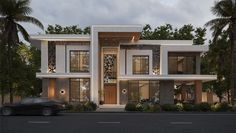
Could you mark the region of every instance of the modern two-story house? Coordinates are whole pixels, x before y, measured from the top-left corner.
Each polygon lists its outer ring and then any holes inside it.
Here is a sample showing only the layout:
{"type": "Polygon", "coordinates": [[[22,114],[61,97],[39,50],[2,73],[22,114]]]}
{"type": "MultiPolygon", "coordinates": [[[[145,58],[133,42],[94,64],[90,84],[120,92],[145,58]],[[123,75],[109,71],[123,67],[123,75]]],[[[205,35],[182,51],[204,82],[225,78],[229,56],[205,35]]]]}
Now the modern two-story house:
{"type": "Polygon", "coordinates": [[[193,40],[140,40],[140,37],[142,29],[142,25],[93,25],[91,28],[91,35],[65,35],[61,34],[55,35],[51,34],[43,35],[31,35],[31,42],[35,44],[39,43],[41,50],[41,72],[36,74],[36,77],[42,79],[42,96],[51,98],[60,99],[71,102],[77,102],[92,101],[98,104],[102,104],[123,105],[130,101],[138,101],[144,99],[153,99],[163,104],[169,104],[174,103],[174,91],[176,87],[180,85],[189,86],[194,86],[194,98],[196,104],[202,101],[202,83],[216,79],[216,75],[201,75],[200,70],[200,55],[208,50],[208,45],[193,45],[193,40]]]}

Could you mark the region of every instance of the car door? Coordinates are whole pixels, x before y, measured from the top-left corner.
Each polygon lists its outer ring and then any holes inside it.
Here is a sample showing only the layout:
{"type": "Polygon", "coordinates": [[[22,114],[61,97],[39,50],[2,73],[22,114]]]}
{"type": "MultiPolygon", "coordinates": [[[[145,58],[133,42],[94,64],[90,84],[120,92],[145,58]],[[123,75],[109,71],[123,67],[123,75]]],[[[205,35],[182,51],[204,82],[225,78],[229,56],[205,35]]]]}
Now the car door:
{"type": "Polygon", "coordinates": [[[39,114],[42,113],[43,105],[45,101],[43,100],[45,99],[39,98],[35,98],[33,102],[34,103],[33,108],[35,114],[39,114]]]}
{"type": "Polygon", "coordinates": [[[26,98],[24,99],[20,102],[20,103],[17,108],[17,112],[20,114],[32,114],[33,109],[32,108],[33,102],[33,98],[26,98]]]}

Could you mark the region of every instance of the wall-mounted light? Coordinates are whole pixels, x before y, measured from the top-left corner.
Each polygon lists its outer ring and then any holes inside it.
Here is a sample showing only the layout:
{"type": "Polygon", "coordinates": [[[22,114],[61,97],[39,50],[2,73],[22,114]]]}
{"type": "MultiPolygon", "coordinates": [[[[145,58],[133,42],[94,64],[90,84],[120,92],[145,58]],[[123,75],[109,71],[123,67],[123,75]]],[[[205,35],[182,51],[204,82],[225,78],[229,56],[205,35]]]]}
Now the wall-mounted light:
{"type": "Polygon", "coordinates": [[[131,42],[134,42],[135,38],[135,36],[133,36],[131,42]]]}
{"type": "Polygon", "coordinates": [[[64,95],[65,94],[65,90],[63,89],[61,89],[60,92],[61,95],[64,95]]]}

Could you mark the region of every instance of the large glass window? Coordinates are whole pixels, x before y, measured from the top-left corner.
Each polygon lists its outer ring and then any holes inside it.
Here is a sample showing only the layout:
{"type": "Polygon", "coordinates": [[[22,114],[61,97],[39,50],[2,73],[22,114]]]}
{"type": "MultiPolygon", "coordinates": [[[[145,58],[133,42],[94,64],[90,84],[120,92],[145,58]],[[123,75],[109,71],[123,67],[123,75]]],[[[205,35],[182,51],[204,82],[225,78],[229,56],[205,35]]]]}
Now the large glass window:
{"type": "Polygon", "coordinates": [[[147,55],[134,55],[133,58],[133,74],[149,74],[149,56],[147,55]]]}
{"type": "Polygon", "coordinates": [[[90,80],[88,79],[81,78],[79,79],[70,79],[70,101],[75,102],[75,101],[80,102],[82,102],[89,101],[90,97],[90,80]]]}
{"type": "Polygon", "coordinates": [[[137,102],[141,100],[151,100],[155,102],[159,102],[159,81],[155,80],[151,81],[153,80],[147,81],[149,80],[139,81],[134,81],[130,80],[132,81],[128,81],[128,101],[131,102],[137,102]]]}
{"type": "Polygon", "coordinates": [[[140,100],[144,100],[149,99],[149,81],[139,81],[139,90],[140,100]]]}
{"type": "Polygon", "coordinates": [[[89,72],[89,51],[73,50],[74,51],[70,51],[70,72],[89,72]]]}
{"type": "Polygon", "coordinates": [[[196,56],[194,55],[182,55],[170,54],[168,58],[168,73],[171,74],[195,74],[196,72],[196,56]]]}
{"type": "Polygon", "coordinates": [[[138,81],[129,81],[128,96],[128,101],[134,102],[138,102],[139,100],[139,86],[138,81]]]}

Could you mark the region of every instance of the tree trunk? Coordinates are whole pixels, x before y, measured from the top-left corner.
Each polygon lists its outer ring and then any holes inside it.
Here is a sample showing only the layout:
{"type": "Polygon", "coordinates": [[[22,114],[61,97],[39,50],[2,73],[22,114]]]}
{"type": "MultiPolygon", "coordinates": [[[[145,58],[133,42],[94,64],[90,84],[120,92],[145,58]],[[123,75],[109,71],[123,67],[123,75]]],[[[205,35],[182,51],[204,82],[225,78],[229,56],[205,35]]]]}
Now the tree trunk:
{"type": "Polygon", "coordinates": [[[3,89],[0,91],[2,91],[1,94],[1,103],[3,106],[5,99],[4,101],[4,96],[3,89]]]}
{"type": "Polygon", "coordinates": [[[230,103],[230,91],[231,90],[227,89],[227,102],[230,103]]]}
{"type": "Polygon", "coordinates": [[[231,97],[231,101],[234,105],[236,101],[236,20],[234,20],[234,21],[231,28],[231,33],[230,37],[231,43],[231,71],[230,69],[231,76],[230,81],[231,97]]]}
{"type": "Polygon", "coordinates": [[[11,77],[12,79],[11,73],[12,67],[11,63],[12,65],[12,58],[11,49],[11,45],[12,44],[8,43],[8,57],[9,55],[8,62],[8,84],[10,96],[10,103],[13,103],[13,95],[12,86],[12,82],[10,81],[12,81],[11,77]]]}

